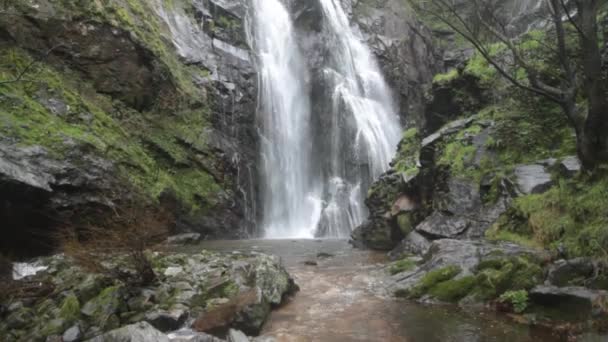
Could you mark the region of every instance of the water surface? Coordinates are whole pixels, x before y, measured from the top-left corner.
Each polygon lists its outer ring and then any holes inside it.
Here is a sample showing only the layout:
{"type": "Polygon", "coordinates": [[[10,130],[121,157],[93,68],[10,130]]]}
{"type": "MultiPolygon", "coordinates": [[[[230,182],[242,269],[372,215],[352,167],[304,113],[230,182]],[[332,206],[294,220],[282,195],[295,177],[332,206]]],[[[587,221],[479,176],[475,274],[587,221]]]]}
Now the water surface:
{"type": "Polygon", "coordinates": [[[220,251],[258,251],[279,255],[301,290],[285,304],[273,312],[263,329],[262,335],[274,337],[279,341],[417,341],[425,342],[444,341],[532,341],[539,342],[560,340],[544,331],[539,331],[515,323],[506,316],[486,311],[462,310],[455,306],[427,306],[393,298],[385,291],[386,275],[383,269],[386,259],[383,253],[353,249],[345,240],[243,240],[237,241],[209,241],[203,243],[203,248],[220,251]]]}

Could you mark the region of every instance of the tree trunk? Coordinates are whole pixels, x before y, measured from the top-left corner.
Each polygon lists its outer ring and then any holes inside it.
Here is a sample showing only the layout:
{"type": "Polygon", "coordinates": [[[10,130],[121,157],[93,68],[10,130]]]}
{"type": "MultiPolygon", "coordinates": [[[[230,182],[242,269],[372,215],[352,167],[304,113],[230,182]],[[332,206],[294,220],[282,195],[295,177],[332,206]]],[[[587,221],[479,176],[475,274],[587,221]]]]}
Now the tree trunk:
{"type": "Polygon", "coordinates": [[[588,110],[583,129],[577,129],[577,138],[579,157],[585,169],[593,169],[599,164],[608,162],[608,102],[605,84],[602,78],[602,60],[598,38],[597,16],[601,0],[578,0],[576,2],[581,33],[581,46],[583,62],[584,82],[584,88],[587,99],[588,110]]]}

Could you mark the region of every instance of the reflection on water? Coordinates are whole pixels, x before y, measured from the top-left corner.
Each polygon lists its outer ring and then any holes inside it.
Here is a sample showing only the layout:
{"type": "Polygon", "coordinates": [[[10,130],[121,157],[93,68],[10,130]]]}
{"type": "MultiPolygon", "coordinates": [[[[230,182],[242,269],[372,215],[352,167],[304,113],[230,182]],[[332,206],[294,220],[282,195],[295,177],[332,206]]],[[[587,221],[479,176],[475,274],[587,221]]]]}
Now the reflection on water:
{"type": "Polygon", "coordinates": [[[557,337],[516,324],[504,316],[484,311],[465,311],[453,306],[427,306],[392,298],[384,289],[384,274],[381,269],[385,258],[382,253],[354,250],[343,240],[249,240],[245,241],[209,241],[203,243],[203,248],[222,251],[258,251],[279,255],[301,289],[297,295],[272,313],[261,335],[275,337],[279,341],[416,341],[429,342],[460,341],[470,342],[495,341],[499,342],[524,341],[557,341],[557,337]],[[315,266],[305,265],[306,261],[318,264],[315,266]]]}

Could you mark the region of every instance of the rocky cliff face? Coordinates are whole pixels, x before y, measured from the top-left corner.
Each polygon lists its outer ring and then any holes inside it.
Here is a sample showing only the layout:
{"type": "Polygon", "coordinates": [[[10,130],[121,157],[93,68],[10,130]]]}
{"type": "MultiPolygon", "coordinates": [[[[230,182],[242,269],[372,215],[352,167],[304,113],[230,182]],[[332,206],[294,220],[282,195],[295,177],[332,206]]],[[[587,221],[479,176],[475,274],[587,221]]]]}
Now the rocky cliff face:
{"type": "MultiPolygon", "coordinates": [[[[2,188],[1,211],[4,241],[30,243],[56,227],[94,221],[94,217],[110,215],[130,201],[146,200],[169,208],[176,217],[176,228],[198,231],[209,237],[243,237],[254,233],[255,158],[257,141],[254,125],[256,90],[255,72],[245,43],[243,19],[245,9],[239,1],[163,1],[115,0],[106,4],[40,0],[31,2],[9,1],[0,22],[2,93],[0,100],[0,184],[2,188]]],[[[34,243],[36,249],[45,245],[34,243]]]]}
{"type": "MultiPolygon", "coordinates": [[[[216,0],[172,1],[112,0],[105,6],[64,1],[39,0],[32,2],[9,2],[0,21],[0,37],[3,50],[1,114],[0,167],[2,194],[2,218],[11,223],[3,228],[8,240],[31,244],[33,234],[43,234],[59,227],[92,222],[140,200],[167,208],[176,218],[176,230],[195,230],[208,237],[244,237],[254,234],[258,211],[257,166],[258,141],[255,119],[257,87],[256,72],[245,36],[247,7],[241,0],[216,0]]],[[[403,122],[413,126],[424,122],[422,112],[424,85],[429,83],[434,70],[434,61],[429,32],[420,25],[403,2],[391,0],[345,2],[348,12],[379,59],[387,78],[395,90],[403,122]]],[[[313,73],[322,72],[314,66],[322,50],[316,48],[321,38],[317,2],[299,2],[291,5],[313,73]]],[[[312,77],[311,89],[324,89],[312,77]]],[[[322,111],[325,104],[319,101],[315,110],[322,111]]],[[[34,243],[36,249],[44,249],[42,245],[34,243]]]]}

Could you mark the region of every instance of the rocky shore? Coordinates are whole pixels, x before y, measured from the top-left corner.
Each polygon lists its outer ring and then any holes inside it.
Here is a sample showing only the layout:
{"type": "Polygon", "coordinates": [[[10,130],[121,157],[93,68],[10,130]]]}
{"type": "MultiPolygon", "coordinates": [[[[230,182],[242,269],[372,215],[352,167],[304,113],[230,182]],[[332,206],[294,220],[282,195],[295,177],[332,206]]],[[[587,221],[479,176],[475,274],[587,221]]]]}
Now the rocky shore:
{"type": "MultiPolygon", "coordinates": [[[[143,287],[135,286],[103,274],[91,272],[68,257],[61,255],[37,259],[29,269],[30,273],[38,272],[18,280],[19,291],[2,306],[0,329],[0,336],[5,336],[7,341],[174,341],[249,341],[248,335],[257,335],[272,309],[282,303],[284,297],[297,291],[297,287],[277,257],[254,252],[222,254],[203,250],[197,253],[187,254],[163,252],[150,252],[148,256],[157,275],[157,281],[151,285],[143,287]]],[[[118,257],[103,261],[111,268],[129,269],[122,258],[118,257]]]]}

